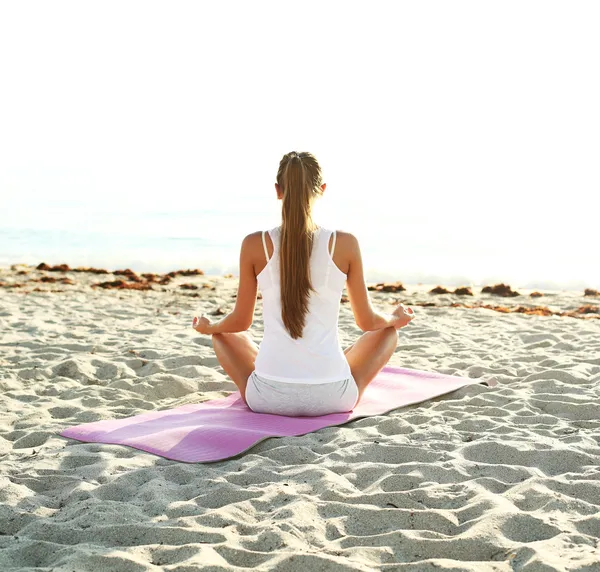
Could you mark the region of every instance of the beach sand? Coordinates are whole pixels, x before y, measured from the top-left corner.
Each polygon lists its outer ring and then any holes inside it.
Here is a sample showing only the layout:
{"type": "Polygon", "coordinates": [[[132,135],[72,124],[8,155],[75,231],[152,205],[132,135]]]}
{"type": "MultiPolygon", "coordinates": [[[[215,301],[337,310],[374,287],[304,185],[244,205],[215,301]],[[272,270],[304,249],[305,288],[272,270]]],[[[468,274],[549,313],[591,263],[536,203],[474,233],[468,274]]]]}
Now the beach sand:
{"type": "MultiPolygon", "coordinates": [[[[93,288],[91,284],[125,277],[81,272],[50,272],[19,265],[0,270],[0,539],[0,570],[94,571],[99,572],[225,570],[339,571],[348,570],[599,571],[600,567],[600,323],[591,313],[580,318],[503,313],[483,308],[450,307],[451,303],[545,306],[558,313],[600,302],[579,292],[545,292],[543,297],[500,298],[473,288],[474,297],[429,294],[432,285],[409,285],[403,293],[370,292],[375,307],[389,311],[396,300],[415,307],[415,321],[402,331],[391,365],[473,377],[493,377],[499,383],[494,389],[475,384],[426,402],[299,437],[267,439],[239,457],[206,465],[176,462],[124,446],[80,443],[57,435],[65,427],[103,419],[119,418],[225,396],[237,389],[216,362],[210,339],[191,329],[192,316],[232,309],[238,281],[233,277],[179,275],[147,291],[93,288]]],[[[340,339],[345,348],[360,336],[348,303],[341,304],[340,339]]],[[[262,302],[259,298],[251,334],[258,344],[262,335],[262,302]]]]}

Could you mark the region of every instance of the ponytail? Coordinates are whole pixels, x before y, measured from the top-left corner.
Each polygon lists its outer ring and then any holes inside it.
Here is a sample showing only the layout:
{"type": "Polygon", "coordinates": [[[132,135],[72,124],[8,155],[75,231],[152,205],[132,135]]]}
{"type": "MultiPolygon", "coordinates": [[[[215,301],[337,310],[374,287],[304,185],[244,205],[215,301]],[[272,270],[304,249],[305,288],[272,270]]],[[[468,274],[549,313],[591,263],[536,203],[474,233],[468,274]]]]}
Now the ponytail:
{"type": "Polygon", "coordinates": [[[309,153],[297,153],[293,152],[284,156],[280,164],[277,180],[283,192],[282,209],[282,225],[280,247],[280,271],[282,318],[284,326],[293,339],[301,338],[308,309],[310,294],[314,289],[311,282],[310,271],[310,259],[316,227],[311,214],[313,198],[321,194],[321,171],[316,159],[309,153]]]}

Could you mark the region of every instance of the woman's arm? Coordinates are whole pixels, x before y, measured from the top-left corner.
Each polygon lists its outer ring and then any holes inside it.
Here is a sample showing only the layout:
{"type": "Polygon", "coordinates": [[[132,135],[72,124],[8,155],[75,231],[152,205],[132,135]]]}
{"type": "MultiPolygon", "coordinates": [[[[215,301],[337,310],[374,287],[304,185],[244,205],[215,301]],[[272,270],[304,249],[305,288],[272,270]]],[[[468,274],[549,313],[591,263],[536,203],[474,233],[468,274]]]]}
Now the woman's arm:
{"type": "Polygon", "coordinates": [[[402,327],[412,319],[413,314],[412,309],[408,309],[411,318],[404,316],[406,309],[401,305],[391,314],[381,313],[373,308],[365,282],[362,259],[358,240],[352,235],[348,233],[350,240],[350,264],[346,283],[349,299],[356,323],[363,332],[372,331],[392,326],[398,328],[402,327]]]}
{"type": "Polygon", "coordinates": [[[203,334],[235,333],[248,330],[252,326],[257,293],[257,282],[252,259],[252,242],[256,238],[252,234],[245,237],[242,243],[240,255],[240,275],[235,308],[218,322],[212,323],[204,316],[197,322],[195,317],[193,325],[196,330],[203,334]]]}

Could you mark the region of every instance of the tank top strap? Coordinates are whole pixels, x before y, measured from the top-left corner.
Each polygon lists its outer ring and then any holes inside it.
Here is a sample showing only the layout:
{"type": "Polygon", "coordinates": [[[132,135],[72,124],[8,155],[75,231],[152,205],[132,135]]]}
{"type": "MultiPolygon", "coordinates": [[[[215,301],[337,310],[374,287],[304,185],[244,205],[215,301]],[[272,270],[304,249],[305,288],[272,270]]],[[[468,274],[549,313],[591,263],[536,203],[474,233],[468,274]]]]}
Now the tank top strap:
{"type": "Polygon", "coordinates": [[[265,236],[268,232],[273,246],[273,257],[278,249],[278,235],[279,227],[275,227],[275,228],[267,230],[268,231],[262,230],[262,239],[263,247],[265,254],[266,261],[268,262],[270,258],[269,259],[268,251],[266,243],[265,236]]]}
{"type": "Polygon", "coordinates": [[[267,248],[265,238],[265,232],[267,232],[263,230],[262,233],[262,240],[265,256],[267,264],[269,261],[268,251],[267,248]]]}
{"type": "Polygon", "coordinates": [[[329,277],[331,268],[333,264],[332,256],[333,250],[335,246],[335,231],[324,229],[323,237],[324,247],[326,254],[326,258],[327,262],[325,274],[325,284],[329,286],[329,277]],[[332,235],[333,235],[333,246],[330,255],[329,248],[329,242],[332,235]]]}
{"type": "MultiPolygon", "coordinates": [[[[333,240],[330,254],[332,258],[333,257],[334,249],[335,251],[336,237],[336,232],[334,229],[332,233],[333,235],[333,240]]],[[[330,241],[327,241],[327,245],[328,243],[330,241]]]]}
{"type": "Polygon", "coordinates": [[[270,279],[271,284],[275,284],[275,275],[273,266],[277,261],[276,256],[278,256],[278,235],[279,227],[274,228],[262,232],[262,236],[263,246],[265,254],[266,260],[266,266],[270,279]],[[269,235],[273,246],[273,252],[271,258],[269,258],[265,237],[267,231],[269,235]]]}
{"type": "Polygon", "coordinates": [[[268,231],[273,245],[273,256],[279,250],[278,245],[280,239],[279,235],[280,231],[280,227],[274,227],[268,231]]]}

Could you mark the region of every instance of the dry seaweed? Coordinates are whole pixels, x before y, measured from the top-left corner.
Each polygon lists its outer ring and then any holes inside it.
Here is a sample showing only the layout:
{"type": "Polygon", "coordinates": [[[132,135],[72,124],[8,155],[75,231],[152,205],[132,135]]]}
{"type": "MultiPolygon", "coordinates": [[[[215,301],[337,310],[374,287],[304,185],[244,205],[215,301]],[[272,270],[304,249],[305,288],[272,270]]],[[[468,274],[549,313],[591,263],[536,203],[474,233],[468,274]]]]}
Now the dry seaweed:
{"type": "Polygon", "coordinates": [[[511,297],[520,296],[520,293],[512,290],[512,288],[508,285],[502,283],[491,286],[486,286],[482,289],[481,293],[488,293],[499,296],[506,297],[511,297]]]}

